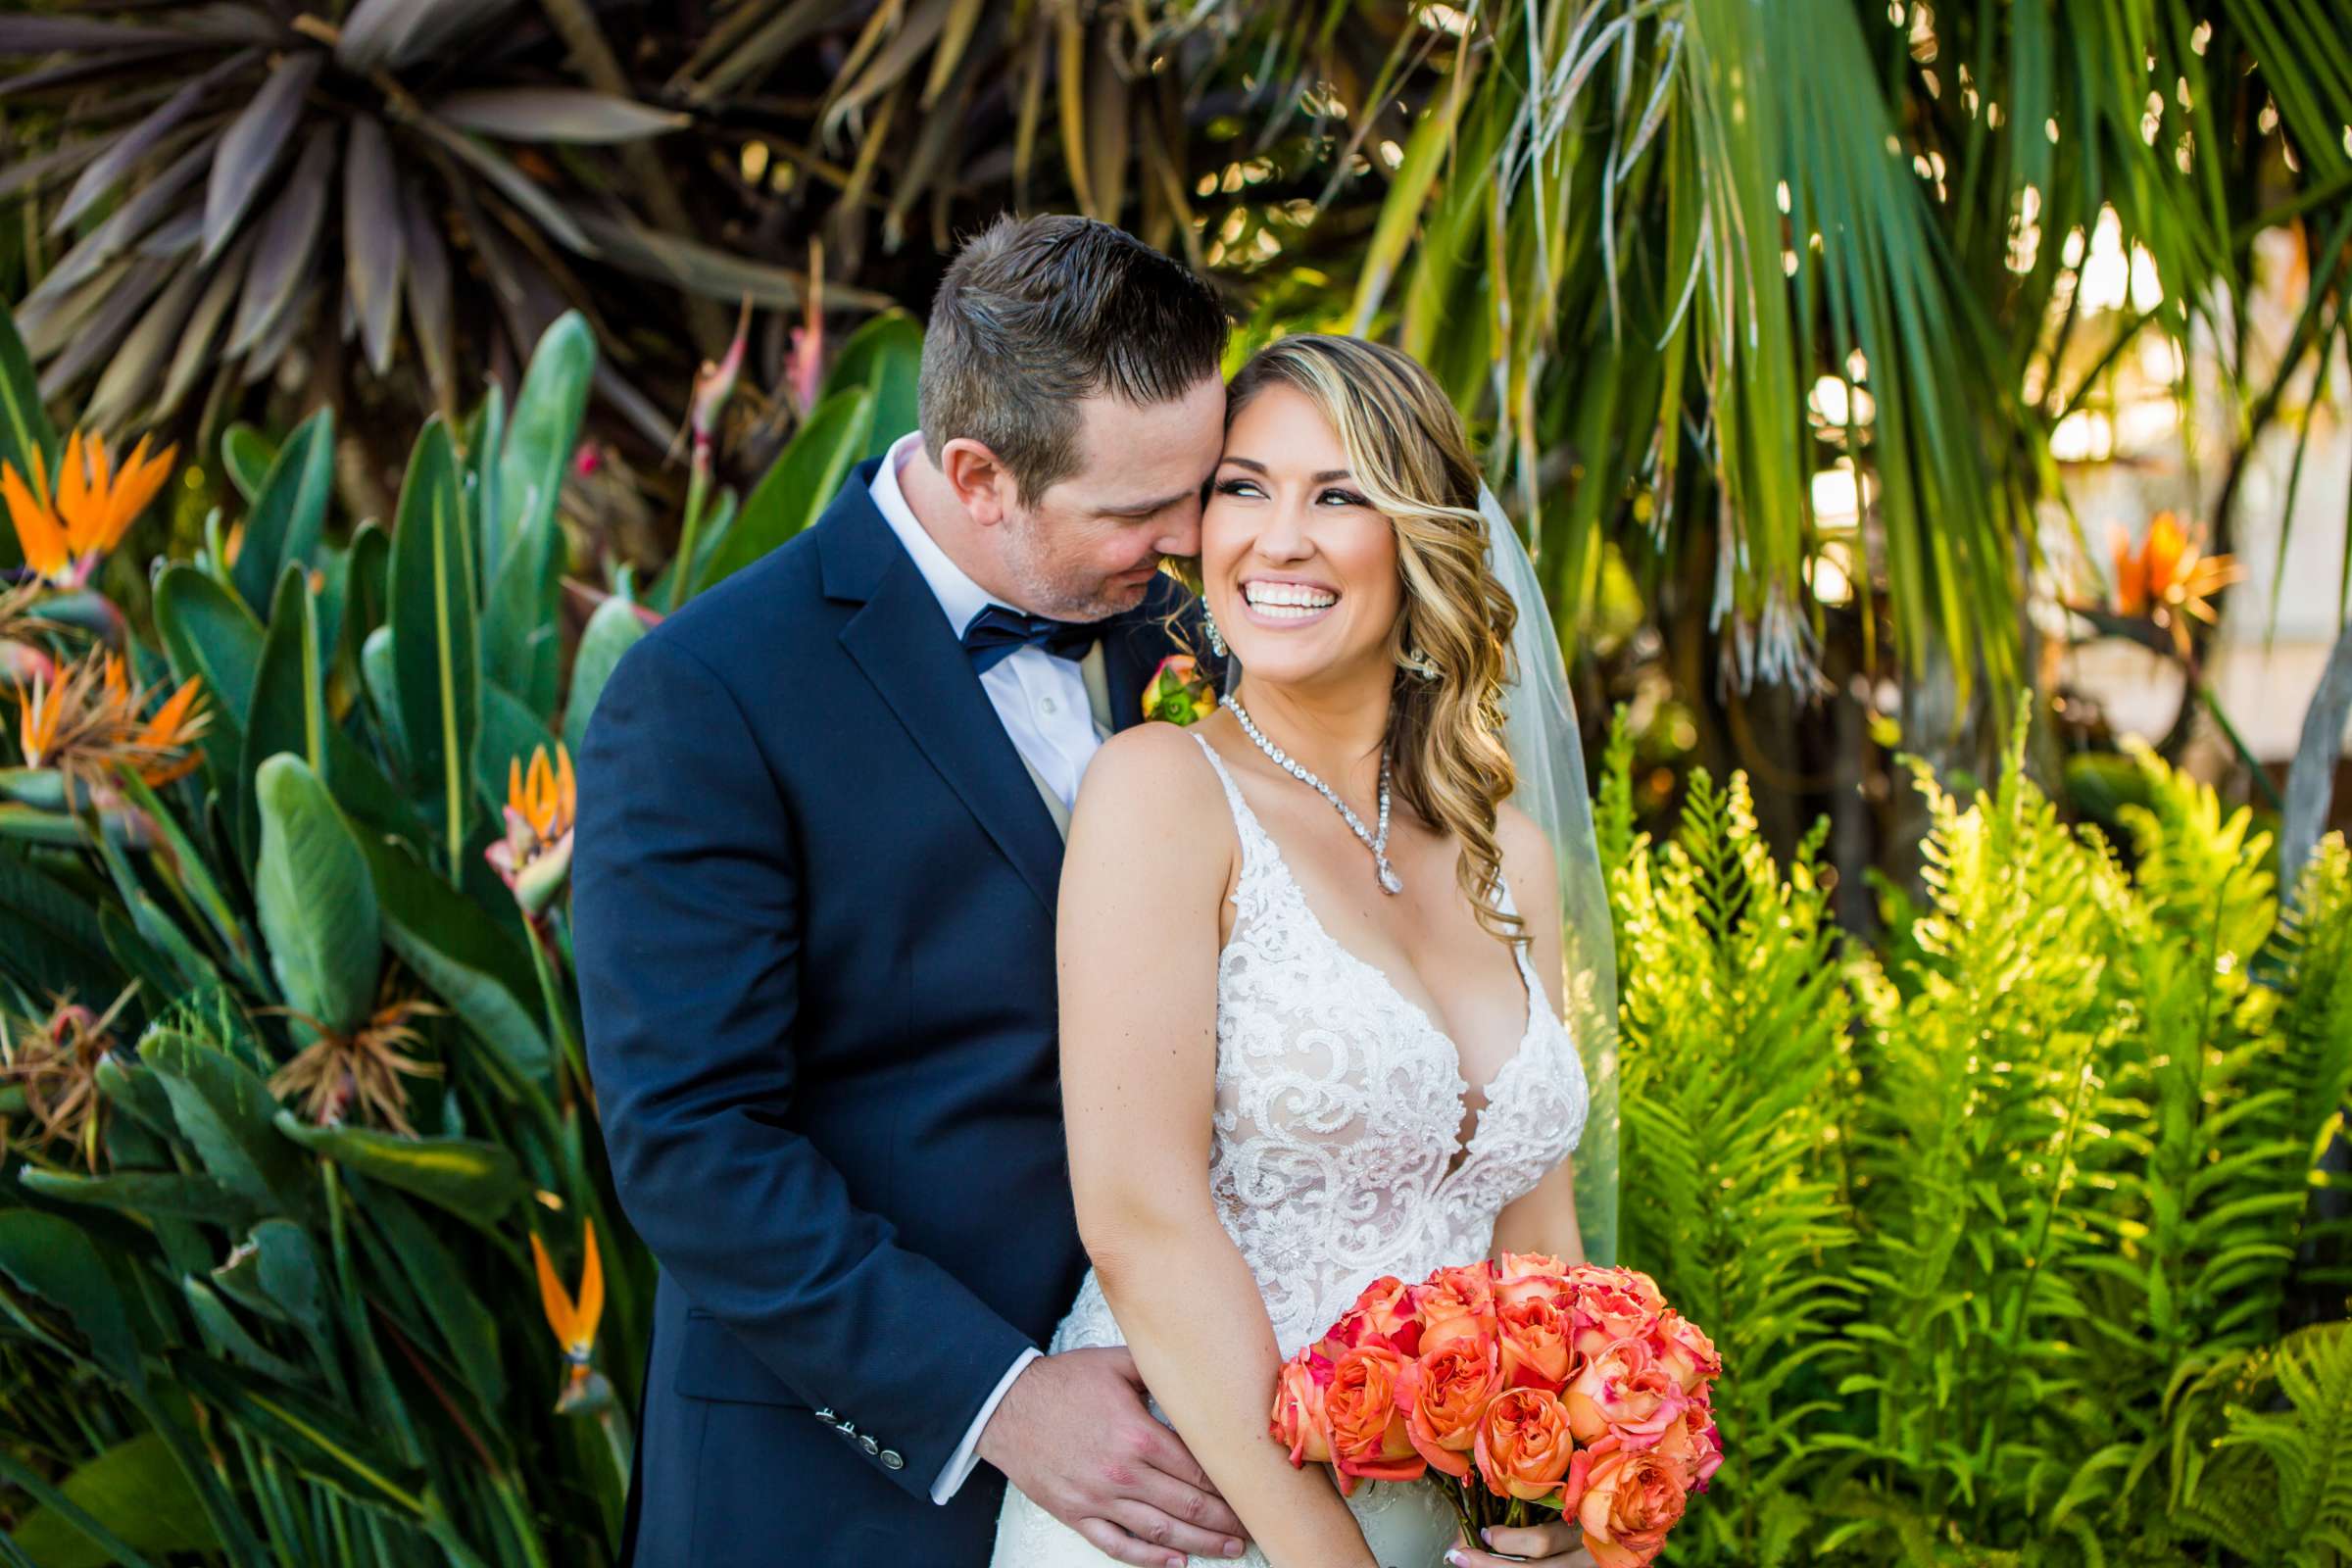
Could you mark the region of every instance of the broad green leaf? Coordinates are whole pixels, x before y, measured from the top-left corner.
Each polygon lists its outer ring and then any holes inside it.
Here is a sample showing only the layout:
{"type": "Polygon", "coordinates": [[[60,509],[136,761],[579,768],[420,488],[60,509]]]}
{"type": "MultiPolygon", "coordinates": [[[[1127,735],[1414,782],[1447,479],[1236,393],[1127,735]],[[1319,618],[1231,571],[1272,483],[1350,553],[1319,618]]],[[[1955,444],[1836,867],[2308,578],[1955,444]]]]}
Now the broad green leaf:
{"type": "Polygon", "coordinates": [[[90,1356],[110,1375],[137,1391],[146,1387],[145,1371],[116,1281],[105,1266],[94,1243],[81,1229],[63,1217],[27,1209],[0,1209],[0,1274],[63,1310],[75,1332],[88,1343],[90,1356]]]}
{"type": "Polygon", "coordinates": [[[238,1230],[256,1218],[256,1212],[235,1190],[207,1176],[157,1171],[119,1171],[93,1176],[28,1166],[21,1169],[20,1180],[26,1188],[57,1200],[105,1206],[144,1215],[168,1215],[200,1220],[238,1230]]]}
{"type": "Polygon", "coordinates": [[[863,387],[842,391],[819,402],[747,500],[719,554],[713,558],[700,584],[704,592],[803,531],[822,513],[865,449],[875,411],[875,392],[863,387]]]}
{"type": "Polygon", "coordinates": [[[317,1205],[309,1163],[271,1131],[277,1105],[260,1076],[222,1050],[174,1028],[151,1027],[137,1048],[140,1058],[161,1078],[180,1133],[192,1146],[204,1168],[256,1207],[270,1213],[307,1214],[317,1205]]]}
{"type": "Polygon", "coordinates": [[[253,700],[246,728],[243,770],[257,780],[264,761],[284,752],[301,758],[314,772],[324,770],[324,669],[314,600],[303,568],[291,564],[279,577],[255,681],[253,700]]]}
{"type": "Polygon", "coordinates": [[[581,313],[568,310],[549,325],[534,347],[497,459],[495,510],[485,514],[495,520],[495,532],[486,526],[480,542],[486,581],[496,583],[517,542],[553,531],[561,487],[575,448],[597,357],[593,334],[581,313]]]}
{"type": "Polygon", "coordinates": [[[546,748],[552,766],[556,740],[543,720],[521,702],[495,684],[484,688],[482,733],[476,756],[475,782],[491,818],[498,819],[507,801],[510,760],[516,760],[527,772],[534,748],[546,748]]]}
{"type": "Polygon", "coordinates": [[[499,1053],[517,1073],[538,1080],[549,1068],[549,1048],[540,1019],[536,980],[527,951],[478,904],[445,884],[400,844],[378,839],[364,842],[381,907],[387,943],[472,1030],[499,1053]]]}
{"type": "Polygon", "coordinates": [[[378,909],[367,863],[358,842],[327,790],[299,759],[281,753],[263,762],[255,781],[261,815],[261,850],[255,875],[257,906],[273,970],[288,1004],[328,1030],[346,1034],[364,1023],[372,1008],[381,962],[378,909]]]}
{"type": "Polygon", "coordinates": [[[392,757],[393,762],[405,775],[413,776],[403,725],[403,713],[394,653],[392,627],[380,624],[368,634],[361,649],[361,667],[363,684],[392,757]]]}
{"type": "Polygon", "coordinates": [[[481,671],[475,612],[466,563],[463,506],[455,456],[446,425],[436,416],[428,420],[415,448],[401,496],[399,520],[392,543],[390,622],[401,732],[413,786],[428,794],[443,815],[440,826],[454,876],[466,836],[471,759],[481,721],[481,671]]]}
{"type": "MultiPolygon", "coordinates": [[[[219,1542],[199,1499],[169,1446],[156,1432],[148,1431],[122,1442],[81,1464],[56,1488],[58,1494],[125,1546],[158,1556],[218,1550],[219,1542]]],[[[46,1502],[24,1517],[12,1534],[17,1544],[42,1568],[103,1568],[119,1559],[46,1502]]]]}
{"type": "Polygon", "coordinates": [[[594,708],[612,671],[625,652],[646,634],[647,628],[633,604],[617,595],[601,604],[589,617],[576,650],[564,722],[564,743],[576,762],[594,708]]]}
{"type": "Polygon", "coordinates": [[[267,610],[281,569],[290,563],[306,568],[320,534],[332,490],[334,424],[332,408],[322,407],[295,429],[273,460],[246,521],[232,574],[238,593],[257,615],[267,610]]]}
{"type": "Polygon", "coordinates": [[[323,1158],[333,1159],[368,1177],[417,1196],[485,1230],[493,1227],[528,1189],[514,1155],[504,1145],[462,1139],[414,1139],[354,1127],[316,1127],[287,1112],[278,1113],[275,1124],[284,1136],[323,1158]]]}
{"type": "Polygon", "coordinates": [[[871,318],[849,336],[823,384],[818,403],[838,392],[861,386],[874,394],[874,411],[863,448],[853,462],[881,455],[895,440],[918,426],[918,383],[923,338],[922,326],[904,310],[891,310],[871,318]]]}
{"type": "Polygon", "coordinates": [[[239,420],[228,427],[221,436],[221,455],[223,470],[249,506],[259,497],[279,451],[260,430],[248,423],[239,420]]]}
{"type": "Polygon", "coordinates": [[[243,734],[266,635],[256,614],[218,582],[191,565],[176,564],[164,567],[153,594],[158,628],[175,678],[202,677],[215,728],[225,720],[232,734],[243,734]]]}
{"type": "Polygon", "coordinates": [[[280,1383],[297,1386],[317,1384],[318,1377],[280,1356],[258,1342],[209,1285],[191,1276],[181,1279],[182,1292],[198,1323],[236,1363],[280,1383]]]}

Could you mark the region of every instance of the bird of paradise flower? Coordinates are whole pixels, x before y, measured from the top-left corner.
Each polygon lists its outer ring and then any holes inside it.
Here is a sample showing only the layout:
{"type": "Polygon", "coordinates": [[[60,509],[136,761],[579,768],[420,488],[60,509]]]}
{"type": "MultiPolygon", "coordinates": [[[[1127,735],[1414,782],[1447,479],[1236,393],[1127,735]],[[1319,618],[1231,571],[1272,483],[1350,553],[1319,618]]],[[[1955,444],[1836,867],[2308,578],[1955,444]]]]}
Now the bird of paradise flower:
{"type": "Polygon", "coordinates": [[[177,445],[169,445],[151,459],[147,454],[149,438],[143,436],[119,469],[111,460],[102,435],[74,431],[53,485],[38,446],[29,450],[30,476],[0,459],[0,493],[27,566],[41,578],[61,588],[79,588],[159,492],[171,470],[177,445]]]}

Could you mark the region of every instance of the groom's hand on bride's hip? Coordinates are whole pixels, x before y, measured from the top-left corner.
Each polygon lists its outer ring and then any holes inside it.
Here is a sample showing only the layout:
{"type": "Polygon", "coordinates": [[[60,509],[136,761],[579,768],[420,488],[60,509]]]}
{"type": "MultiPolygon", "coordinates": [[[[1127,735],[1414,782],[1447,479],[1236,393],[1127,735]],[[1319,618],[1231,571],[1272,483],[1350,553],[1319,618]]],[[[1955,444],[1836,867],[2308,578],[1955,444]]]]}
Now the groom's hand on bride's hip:
{"type": "Polygon", "coordinates": [[[1185,1556],[1238,1557],[1245,1538],[1240,1522],[1173,1431],[1147,1410],[1144,1385],[1126,1348],[1075,1349],[1034,1360],[1015,1379],[980,1435],[976,1454],[1007,1476],[1027,1496],[1115,1560],[1143,1568],[1181,1567],[1185,1556]]]}

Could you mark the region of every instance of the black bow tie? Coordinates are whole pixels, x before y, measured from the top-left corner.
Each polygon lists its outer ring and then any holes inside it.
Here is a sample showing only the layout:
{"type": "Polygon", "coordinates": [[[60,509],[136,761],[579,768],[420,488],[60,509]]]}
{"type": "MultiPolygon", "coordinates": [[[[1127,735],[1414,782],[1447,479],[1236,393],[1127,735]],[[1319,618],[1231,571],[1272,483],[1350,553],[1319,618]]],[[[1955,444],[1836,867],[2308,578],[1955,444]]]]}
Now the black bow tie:
{"type": "Polygon", "coordinates": [[[1101,638],[1101,623],[1072,622],[1026,614],[992,603],[975,615],[962,634],[961,642],[976,674],[985,672],[1022,647],[1039,647],[1051,655],[1071,660],[1079,659],[1101,638]]]}

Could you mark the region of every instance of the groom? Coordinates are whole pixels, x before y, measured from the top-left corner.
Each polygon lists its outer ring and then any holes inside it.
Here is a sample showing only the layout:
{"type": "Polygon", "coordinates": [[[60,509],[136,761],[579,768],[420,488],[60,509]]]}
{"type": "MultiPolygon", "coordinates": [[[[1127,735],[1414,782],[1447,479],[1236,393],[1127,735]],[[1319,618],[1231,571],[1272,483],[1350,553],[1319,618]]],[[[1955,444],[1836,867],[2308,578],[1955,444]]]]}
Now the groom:
{"type": "Polygon", "coordinates": [[[958,254],[938,291],[922,355],[918,431],[859,467],[812,528],[671,615],[618,663],[596,710],[580,756],[574,921],[590,1057],[620,1200],[661,1265],[624,1549],[641,1568],[876,1562],[983,1568],[1006,1478],[1123,1563],[1240,1554],[1242,1528],[1171,1431],[1152,1418],[1124,1349],[1040,1355],[1085,1270],[1064,1160],[1057,1083],[1054,915],[1064,826],[1085,764],[1107,734],[1134,723],[1182,593],[1158,563],[1197,552],[1202,496],[1222,444],[1224,314],[1204,282],[1114,227],[1079,219],[1002,220],[958,254]]]}

